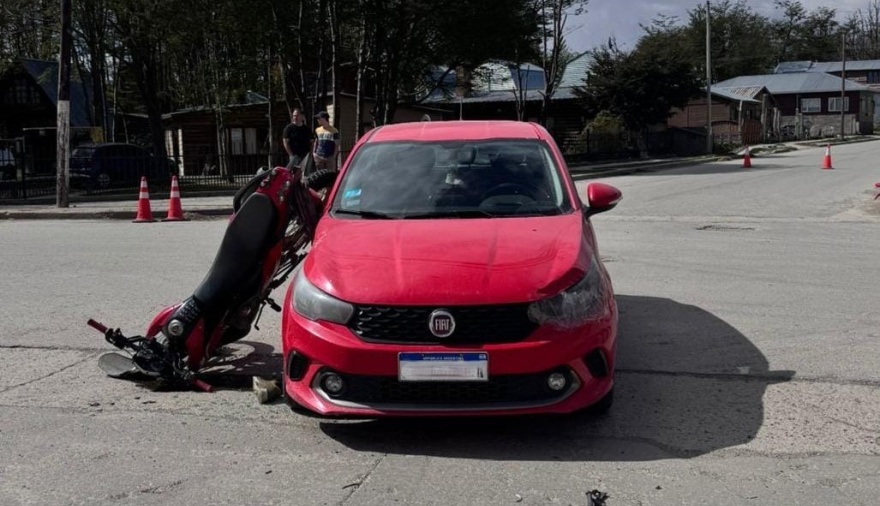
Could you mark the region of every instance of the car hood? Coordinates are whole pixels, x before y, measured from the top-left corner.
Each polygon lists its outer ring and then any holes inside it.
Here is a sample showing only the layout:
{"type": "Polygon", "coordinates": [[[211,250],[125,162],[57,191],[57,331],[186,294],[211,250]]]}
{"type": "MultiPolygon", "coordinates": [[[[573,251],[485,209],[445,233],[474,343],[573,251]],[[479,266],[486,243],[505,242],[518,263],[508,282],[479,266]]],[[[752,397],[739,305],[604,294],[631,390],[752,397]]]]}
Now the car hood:
{"type": "Polygon", "coordinates": [[[325,218],[321,221],[311,250],[303,267],[307,278],[318,288],[338,298],[352,303],[383,305],[456,305],[499,304],[534,301],[556,294],[580,279],[586,271],[592,253],[584,229],[587,225],[580,211],[569,214],[549,217],[421,220],[373,220],[325,218]]]}

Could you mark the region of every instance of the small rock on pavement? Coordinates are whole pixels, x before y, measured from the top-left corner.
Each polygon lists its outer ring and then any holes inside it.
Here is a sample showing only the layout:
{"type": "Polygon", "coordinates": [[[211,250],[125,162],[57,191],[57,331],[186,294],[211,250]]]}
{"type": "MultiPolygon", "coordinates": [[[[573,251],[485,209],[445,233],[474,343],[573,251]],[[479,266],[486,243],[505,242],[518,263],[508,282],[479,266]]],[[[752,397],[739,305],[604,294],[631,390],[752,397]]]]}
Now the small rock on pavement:
{"type": "Polygon", "coordinates": [[[254,376],[253,379],[253,389],[258,400],[262,404],[264,404],[272,401],[280,396],[281,391],[276,380],[268,380],[254,376]]]}

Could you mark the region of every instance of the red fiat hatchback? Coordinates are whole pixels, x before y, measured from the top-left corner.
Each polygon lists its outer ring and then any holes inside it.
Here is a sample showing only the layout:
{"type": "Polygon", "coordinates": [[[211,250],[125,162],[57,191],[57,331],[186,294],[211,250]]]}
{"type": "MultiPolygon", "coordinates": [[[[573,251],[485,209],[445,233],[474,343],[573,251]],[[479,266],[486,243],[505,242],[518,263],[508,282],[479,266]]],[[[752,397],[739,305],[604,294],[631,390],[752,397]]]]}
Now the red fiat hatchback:
{"type": "Polygon", "coordinates": [[[616,188],[600,183],[589,184],[582,204],[556,143],[540,125],[517,122],[463,122],[400,123],[372,130],[356,145],[330,194],[310,252],[298,270],[286,296],[282,318],[285,393],[291,404],[327,416],[503,415],[571,412],[587,408],[598,413],[609,408],[612,402],[617,328],[617,310],[609,277],[601,261],[589,216],[613,208],[622,196],[616,188]]]}

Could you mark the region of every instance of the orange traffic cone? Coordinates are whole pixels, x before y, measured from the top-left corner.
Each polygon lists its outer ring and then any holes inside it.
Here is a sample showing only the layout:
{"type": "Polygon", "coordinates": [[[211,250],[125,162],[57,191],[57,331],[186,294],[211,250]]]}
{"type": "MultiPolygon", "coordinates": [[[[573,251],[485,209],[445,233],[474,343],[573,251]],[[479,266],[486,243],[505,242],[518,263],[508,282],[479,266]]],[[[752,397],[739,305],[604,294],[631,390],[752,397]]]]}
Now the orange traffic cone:
{"type": "Polygon", "coordinates": [[[152,216],[146,177],[142,177],[141,179],[137,213],[136,218],[132,221],[136,223],[153,222],[157,221],[152,216]]]}
{"type": "Polygon", "coordinates": [[[751,168],[752,166],[751,162],[749,146],[747,144],[745,147],[745,153],[744,155],[742,168],[751,168]]]}
{"type": "Polygon", "coordinates": [[[172,176],[170,196],[167,217],[161,221],[186,221],[183,215],[177,176],[172,176]]]}
{"type": "Polygon", "coordinates": [[[830,151],[830,145],[827,145],[823,161],[822,169],[829,170],[833,168],[832,163],[830,151]]]}

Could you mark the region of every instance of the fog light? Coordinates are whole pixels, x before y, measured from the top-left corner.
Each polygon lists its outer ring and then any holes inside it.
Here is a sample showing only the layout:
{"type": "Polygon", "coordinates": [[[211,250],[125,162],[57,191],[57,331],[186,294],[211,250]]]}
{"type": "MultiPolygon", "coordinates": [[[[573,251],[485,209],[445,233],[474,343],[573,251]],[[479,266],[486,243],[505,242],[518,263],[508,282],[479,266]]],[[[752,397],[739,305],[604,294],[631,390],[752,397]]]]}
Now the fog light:
{"type": "Polygon", "coordinates": [[[180,320],[174,319],[168,323],[167,328],[169,334],[173,337],[179,337],[183,334],[184,330],[184,324],[180,320]]]}
{"type": "Polygon", "coordinates": [[[567,379],[565,375],[561,373],[556,372],[549,375],[547,379],[547,384],[550,389],[556,391],[561,391],[566,387],[567,383],[567,379]]]}
{"type": "Polygon", "coordinates": [[[322,388],[331,395],[337,395],[342,392],[345,385],[344,380],[338,374],[330,372],[324,375],[321,381],[322,388]]]}

